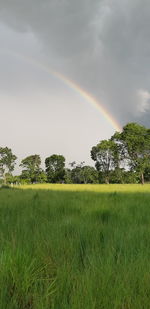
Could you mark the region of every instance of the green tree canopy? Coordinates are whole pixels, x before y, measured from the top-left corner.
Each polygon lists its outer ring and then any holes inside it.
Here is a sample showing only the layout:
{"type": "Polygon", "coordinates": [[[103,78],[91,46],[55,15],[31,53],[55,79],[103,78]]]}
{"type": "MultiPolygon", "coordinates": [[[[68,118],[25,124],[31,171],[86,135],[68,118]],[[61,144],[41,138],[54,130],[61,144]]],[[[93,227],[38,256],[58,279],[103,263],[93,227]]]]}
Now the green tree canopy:
{"type": "Polygon", "coordinates": [[[143,182],[144,184],[144,175],[145,169],[149,167],[150,165],[150,130],[143,126],[136,123],[128,123],[127,125],[123,127],[123,131],[120,133],[116,133],[113,137],[113,139],[120,143],[120,144],[122,148],[122,153],[124,157],[124,160],[127,160],[131,171],[138,172],[140,176],[142,184],[143,182]]]}
{"type": "Polygon", "coordinates": [[[64,181],[65,171],[65,160],[64,156],[55,154],[54,154],[51,156],[46,158],[45,161],[46,170],[47,178],[48,182],[53,183],[59,183],[64,181]]]}
{"type": "Polygon", "coordinates": [[[6,183],[6,176],[5,178],[6,173],[7,173],[11,174],[14,169],[15,165],[15,160],[16,162],[17,157],[13,154],[11,149],[7,147],[0,147],[0,171],[1,175],[3,178],[4,183],[6,183]]]}
{"type": "Polygon", "coordinates": [[[37,182],[39,178],[39,176],[42,171],[40,165],[41,167],[41,159],[39,155],[35,154],[36,155],[31,155],[22,160],[20,165],[22,168],[23,169],[21,177],[24,179],[28,179],[31,183],[37,182]]]}
{"type": "Polygon", "coordinates": [[[110,183],[109,182],[110,171],[116,168],[119,168],[119,151],[118,146],[114,141],[110,140],[102,140],[101,142],[92,148],[91,153],[91,158],[96,162],[95,165],[95,166],[98,171],[103,173],[104,177],[106,183],[110,183]]]}
{"type": "Polygon", "coordinates": [[[77,165],[71,170],[71,174],[72,182],[75,183],[81,184],[84,183],[84,184],[89,183],[98,183],[98,173],[96,169],[94,167],[90,166],[83,166],[84,162],[81,162],[81,164],[77,165]]]}

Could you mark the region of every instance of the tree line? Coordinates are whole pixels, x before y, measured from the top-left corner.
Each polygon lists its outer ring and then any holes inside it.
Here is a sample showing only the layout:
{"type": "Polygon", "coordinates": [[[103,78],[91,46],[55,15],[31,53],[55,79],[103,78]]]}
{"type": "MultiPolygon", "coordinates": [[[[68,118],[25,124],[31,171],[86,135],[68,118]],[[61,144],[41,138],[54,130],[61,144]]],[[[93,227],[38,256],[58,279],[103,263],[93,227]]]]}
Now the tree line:
{"type": "Polygon", "coordinates": [[[13,176],[12,173],[14,170],[17,158],[9,147],[0,147],[0,172],[1,180],[4,184],[17,183],[25,184],[34,183],[75,183],[80,184],[85,183],[140,183],[144,184],[145,181],[150,182],[150,129],[136,123],[129,123],[124,126],[122,132],[116,132],[109,140],[102,140],[96,145],[91,148],[91,157],[95,163],[95,167],[85,165],[85,161],[78,164],[75,161],[70,163],[68,168],[65,167],[65,158],[63,155],[53,154],[45,159],[45,171],[41,167],[41,160],[40,155],[37,154],[28,156],[21,161],[20,165],[22,169],[21,175],[17,176],[13,176]]]}

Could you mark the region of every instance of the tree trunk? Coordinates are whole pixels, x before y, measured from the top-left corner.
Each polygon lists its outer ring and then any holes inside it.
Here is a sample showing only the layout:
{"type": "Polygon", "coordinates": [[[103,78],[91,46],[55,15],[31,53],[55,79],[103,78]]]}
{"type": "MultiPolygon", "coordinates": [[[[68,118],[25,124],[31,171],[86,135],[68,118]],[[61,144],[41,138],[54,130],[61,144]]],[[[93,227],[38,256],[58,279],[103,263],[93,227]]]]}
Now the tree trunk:
{"type": "Polygon", "coordinates": [[[141,177],[141,182],[143,186],[144,184],[144,174],[142,172],[141,177]]]}

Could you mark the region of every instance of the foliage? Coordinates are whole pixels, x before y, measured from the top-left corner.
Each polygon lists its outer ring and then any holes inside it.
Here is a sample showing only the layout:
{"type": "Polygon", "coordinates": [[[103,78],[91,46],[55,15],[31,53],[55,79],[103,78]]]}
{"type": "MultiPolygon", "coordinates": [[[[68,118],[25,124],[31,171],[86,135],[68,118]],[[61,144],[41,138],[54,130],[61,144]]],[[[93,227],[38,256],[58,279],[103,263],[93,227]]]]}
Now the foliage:
{"type": "Polygon", "coordinates": [[[11,149],[7,147],[0,147],[0,172],[3,178],[4,183],[6,184],[6,173],[9,172],[7,173],[12,173],[13,169],[14,171],[15,163],[16,160],[18,158],[13,154],[11,149]]]}
{"type": "Polygon", "coordinates": [[[69,184],[73,183],[72,182],[72,174],[70,173],[72,173],[70,169],[69,168],[65,168],[64,182],[64,183],[69,184]]]}
{"type": "Polygon", "coordinates": [[[97,145],[92,147],[91,152],[91,157],[95,163],[95,168],[89,165],[85,165],[84,161],[78,164],[74,161],[69,164],[71,168],[65,167],[65,156],[54,154],[46,158],[45,161],[46,170],[44,171],[41,167],[41,158],[37,154],[28,156],[21,161],[22,172],[20,176],[14,176],[12,175],[17,157],[13,154],[11,149],[7,147],[0,147],[0,183],[9,184],[14,184],[47,183],[45,182],[54,183],[78,184],[99,183],[139,183],[150,182],[150,129],[136,123],[129,123],[124,126],[122,132],[117,132],[109,139],[100,141],[97,145]]]}
{"type": "Polygon", "coordinates": [[[144,175],[145,181],[150,182],[150,166],[149,166],[145,168],[144,175]]]}
{"type": "Polygon", "coordinates": [[[118,183],[122,184],[126,183],[125,179],[124,175],[125,177],[125,170],[122,168],[116,168],[116,169],[111,171],[110,174],[110,183],[114,183],[118,184],[116,183],[120,184],[118,183]]]}
{"type": "Polygon", "coordinates": [[[84,166],[80,164],[73,168],[71,172],[72,182],[75,183],[79,184],[94,183],[98,183],[98,174],[94,167],[88,166],[84,166]]]}
{"type": "Polygon", "coordinates": [[[42,172],[41,167],[41,159],[39,155],[36,154],[34,155],[29,156],[22,160],[20,165],[23,169],[21,176],[22,179],[25,179],[32,183],[40,181],[39,180],[40,176],[42,172]]]}
{"type": "Polygon", "coordinates": [[[119,166],[119,155],[118,146],[114,141],[110,140],[102,140],[101,142],[92,148],[91,153],[91,158],[96,162],[95,166],[98,171],[103,173],[104,179],[105,179],[105,183],[109,183],[110,179],[110,172],[116,168],[120,167],[119,166]]]}
{"type": "Polygon", "coordinates": [[[47,177],[47,181],[51,183],[55,183],[64,182],[65,172],[65,160],[64,156],[55,154],[51,156],[46,158],[45,161],[46,171],[47,177]]]}
{"type": "Polygon", "coordinates": [[[94,167],[90,166],[83,166],[82,168],[82,172],[83,182],[84,184],[89,183],[89,184],[91,183],[95,184],[93,183],[98,183],[98,173],[96,169],[94,167]]]}
{"type": "Polygon", "coordinates": [[[8,173],[5,174],[6,179],[6,183],[9,184],[16,184],[16,185],[20,183],[20,176],[13,176],[12,174],[8,173]]]}
{"type": "Polygon", "coordinates": [[[79,164],[79,167],[77,164],[77,166],[73,168],[71,172],[72,182],[76,184],[80,184],[84,183],[83,174],[82,168],[79,164]]]}
{"type": "Polygon", "coordinates": [[[131,171],[134,172],[139,173],[140,179],[141,177],[141,182],[144,183],[144,170],[150,166],[150,130],[136,123],[128,123],[125,127],[124,125],[123,131],[120,133],[115,134],[113,138],[114,139],[120,142],[122,150],[122,154],[124,155],[124,159],[128,160],[128,164],[130,168],[131,171]]]}

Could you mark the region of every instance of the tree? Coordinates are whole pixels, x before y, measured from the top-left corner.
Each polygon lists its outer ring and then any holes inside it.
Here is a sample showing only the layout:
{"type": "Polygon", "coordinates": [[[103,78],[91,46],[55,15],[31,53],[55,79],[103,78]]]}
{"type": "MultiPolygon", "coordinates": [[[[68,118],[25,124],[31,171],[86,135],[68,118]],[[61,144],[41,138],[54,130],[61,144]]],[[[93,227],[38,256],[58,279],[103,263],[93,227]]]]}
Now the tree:
{"type": "Polygon", "coordinates": [[[95,168],[91,166],[85,166],[77,165],[73,170],[72,168],[71,174],[72,182],[75,183],[81,184],[94,183],[98,183],[98,174],[95,168]]]}
{"type": "Polygon", "coordinates": [[[144,177],[145,181],[150,182],[150,166],[146,168],[144,172],[144,177]]]}
{"type": "Polygon", "coordinates": [[[122,151],[124,158],[128,164],[130,171],[134,172],[139,173],[140,179],[141,179],[141,183],[144,184],[144,173],[146,169],[150,166],[150,130],[143,126],[136,123],[128,123],[125,127],[124,125],[123,131],[114,135],[113,138],[114,139],[121,143],[122,147],[122,151]]]}
{"type": "Polygon", "coordinates": [[[42,171],[40,167],[41,163],[41,159],[39,155],[36,154],[34,155],[29,156],[22,160],[20,165],[23,169],[21,177],[23,179],[25,179],[32,183],[37,182],[38,182],[39,176],[42,171]]]}
{"type": "Polygon", "coordinates": [[[64,182],[67,184],[71,184],[72,182],[72,174],[70,173],[72,173],[71,169],[67,168],[65,169],[64,182]]]}
{"type": "Polygon", "coordinates": [[[46,158],[45,161],[46,170],[47,178],[48,182],[53,183],[59,183],[64,182],[65,170],[65,160],[64,156],[55,154],[51,156],[46,158]]]}
{"type": "Polygon", "coordinates": [[[13,176],[12,174],[6,173],[5,178],[6,176],[6,183],[10,185],[11,184],[19,184],[20,182],[20,176],[13,176]]]}
{"type": "Polygon", "coordinates": [[[7,147],[0,147],[0,171],[3,178],[4,183],[6,184],[6,173],[7,173],[11,174],[13,171],[15,166],[15,162],[17,158],[14,154],[13,154],[11,149],[7,147]]]}
{"type": "Polygon", "coordinates": [[[83,179],[82,170],[83,167],[85,162],[83,161],[79,163],[81,164],[76,164],[76,162],[74,161],[68,164],[72,167],[71,174],[72,182],[78,184],[79,184],[83,183],[83,179]]]}
{"type": "Polygon", "coordinates": [[[105,183],[109,183],[110,173],[110,171],[116,169],[114,168],[119,168],[120,161],[119,154],[119,146],[112,140],[102,140],[101,142],[92,148],[91,153],[91,158],[96,162],[95,166],[97,170],[103,174],[105,181],[105,183]]]}
{"type": "Polygon", "coordinates": [[[125,183],[125,172],[124,168],[116,168],[110,172],[110,183],[115,183],[120,184],[121,182],[121,184],[125,183]]]}
{"type": "Polygon", "coordinates": [[[89,183],[93,184],[91,183],[98,183],[98,173],[96,169],[94,167],[90,166],[83,166],[82,169],[81,174],[83,179],[83,183],[85,184],[89,183]]]}
{"type": "Polygon", "coordinates": [[[38,173],[37,178],[37,182],[40,183],[46,183],[47,181],[47,176],[44,170],[40,169],[42,170],[38,173]]]}

